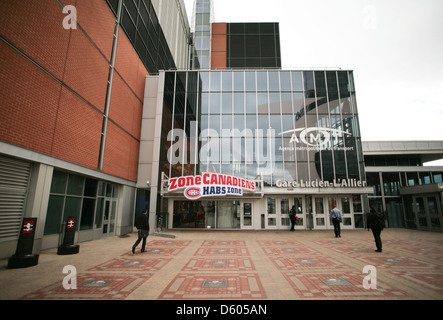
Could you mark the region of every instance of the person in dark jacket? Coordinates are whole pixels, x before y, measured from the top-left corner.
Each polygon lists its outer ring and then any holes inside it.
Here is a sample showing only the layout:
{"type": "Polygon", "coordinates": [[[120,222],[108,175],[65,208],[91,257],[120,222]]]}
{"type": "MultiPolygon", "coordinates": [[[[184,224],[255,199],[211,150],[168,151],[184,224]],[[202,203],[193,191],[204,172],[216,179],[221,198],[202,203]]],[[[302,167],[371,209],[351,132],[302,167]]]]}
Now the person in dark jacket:
{"type": "Polygon", "coordinates": [[[136,223],[136,227],[138,230],[138,238],[132,247],[132,253],[134,254],[136,248],[143,239],[142,245],[141,252],[145,252],[146,242],[146,240],[149,234],[149,219],[148,212],[145,208],[142,212],[142,214],[137,217],[136,223]]]}
{"type": "Polygon", "coordinates": [[[297,212],[296,211],[295,205],[294,204],[289,212],[289,215],[291,223],[291,227],[290,231],[295,231],[294,226],[295,228],[297,218],[296,215],[297,212]]]}
{"type": "Polygon", "coordinates": [[[382,213],[377,212],[373,206],[371,206],[370,211],[367,217],[367,226],[368,232],[370,228],[371,229],[373,234],[376,245],[376,252],[382,252],[382,247],[381,232],[383,229],[385,224],[384,223],[384,214],[382,213]]]}

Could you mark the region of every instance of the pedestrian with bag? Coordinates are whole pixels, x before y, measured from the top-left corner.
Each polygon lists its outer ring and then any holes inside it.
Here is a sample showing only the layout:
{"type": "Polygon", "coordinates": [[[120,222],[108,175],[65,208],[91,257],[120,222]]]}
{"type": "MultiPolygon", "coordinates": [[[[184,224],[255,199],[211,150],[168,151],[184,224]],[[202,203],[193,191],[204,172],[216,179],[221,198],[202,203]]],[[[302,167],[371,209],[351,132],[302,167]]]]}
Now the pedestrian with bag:
{"type": "Polygon", "coordinates": [[[342,216],[341,212],[338,208],[337,209],[335,204],[332,205],[332,209],[330,212],[330,220],[332,221],[334,228],[335,237],[341,237],[341,231],[340,224],[342,221],[342,216]]]}
{"type": "Polygon", "coordinates": [[[148,212],[145,208],[142,212],[142,214],[138,216],[136,220],[136,224],[135,224],[138,231],[138,238],[132,247],[132,253],[135,254],[135,249],[143,239],[142,245],[141,252],[145,252],[146,242],[146,240],[149,234],[149,217],[148,212]]]}
{"type": "Polygon", "coordinates": [[[382,248],[381,231],[384,229],[385,225],[385,217],[383,213],[377,212],[374,206],[371,206],[370,211],[367,216],[367,226],[368,232],[370,228],[371,229],[373,234],[376,246],[376,252],[382,252],[382,248]]]}
{"type": "Polygon", "coordinates": [[[290,231],[295,231],[294,226],[295,228],[297,218],[296,215],[296,209],[294,204],[289,212],[289,215],[291,223],[291,227],[290,231]]]}

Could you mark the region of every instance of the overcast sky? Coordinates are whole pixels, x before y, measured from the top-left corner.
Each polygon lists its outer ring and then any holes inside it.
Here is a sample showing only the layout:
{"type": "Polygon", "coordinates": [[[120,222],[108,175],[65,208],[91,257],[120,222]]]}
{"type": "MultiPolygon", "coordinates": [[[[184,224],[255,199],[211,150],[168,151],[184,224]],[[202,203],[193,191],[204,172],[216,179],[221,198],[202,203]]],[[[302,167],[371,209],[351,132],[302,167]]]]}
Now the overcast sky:
{"type": "MultiPolygon", "coordinates": [[[[214,6],[215,22],[280,22],[280,28],[282,63],[282,69],[301,68],[339,68],[353,70],[355,80],[360,123],[363,141],[384,140],[443,140],[443,0],[257,0],[213,0],[214,6]]],[[[192,15],[194,0],[185,0],[188,16],[192,15]]]]}

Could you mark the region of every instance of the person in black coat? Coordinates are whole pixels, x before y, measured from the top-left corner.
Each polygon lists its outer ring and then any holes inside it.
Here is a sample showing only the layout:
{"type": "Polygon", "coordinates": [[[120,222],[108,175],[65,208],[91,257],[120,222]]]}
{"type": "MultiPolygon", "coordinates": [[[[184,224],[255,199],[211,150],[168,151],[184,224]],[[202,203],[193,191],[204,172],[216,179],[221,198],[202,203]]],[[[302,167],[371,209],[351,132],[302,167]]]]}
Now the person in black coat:
{"type": "Polygon", "coordinates": [[[289,215],[291,223],[291,227],[290,231],[295,231],[294,226],[295,228],[296,222],[296,210],[295,205],[293,205],[289,213],[289,215]]]}
{"type": "Polygon", "coordinates": [[[376,252],[382,252],[382,248],[381,231],[383,230],[384,226],[384,214],[382,213],[377,212],[373,206],[371,206],[370,211],[367,217],[367,226],[368,232],[370,228],[371,229],[373,234],[376,245],[376,252]]]}
{"type": "Polygon", "coordinates": [[[149,219],[148,212],[145,208],[142,212],[142,214],[137,217],[136,222],[136,227],[138,230],[138,238],[132,247],[132,253],[134,254],[136,248],[143,239],[142,245],[141,252],[145,252],[146,242],[146,240],[149,234],[149,219]]]}

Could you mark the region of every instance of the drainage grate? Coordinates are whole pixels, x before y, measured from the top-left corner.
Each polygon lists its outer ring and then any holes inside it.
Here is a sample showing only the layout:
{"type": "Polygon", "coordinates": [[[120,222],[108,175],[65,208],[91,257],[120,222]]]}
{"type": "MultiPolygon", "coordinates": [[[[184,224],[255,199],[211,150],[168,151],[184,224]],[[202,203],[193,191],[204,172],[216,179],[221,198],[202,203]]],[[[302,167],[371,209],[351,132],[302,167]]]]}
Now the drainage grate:
{"type": "Polygon", "coordinates": [[[300,264],[315,264],[318,263],[314,260],[295,260],[300,264]]]}
{"type": "Polygon", "coordinates": [[[351,283],[344,279],[328,278],[330,279],[321,279],[323,283],[324,283],[329,286],[347,286],[352,285],[351,283]]]}
{"type": "Polygon", "coordinates": [[[132,261],[125,263],[122,265],[127,266],[138,266],[143,265],[143,262],[139,261],[132,261]]]}
{"type": "Polygon", "coordinates": [[[83,287],[105,287],[113,281],[96,280],[92,280],[80,286],[83,287]]]}
{"type": "Polygon", "coordinates": [[[148,253],[159,253],[163,252],[163,250],[157,249],[150,249],[152,250],[147,250],[148,253]]]}
{"type": "Polygon", "coordinates": [[[229,265],[229,262],[227,261],[214,261],[209,264],[211,265],[229,265]]]}
{"type": "Polygon", "coordinates": [[[394,259],[383,259],[383,261],[390,263],[405,263],[405,262],[400,260],[394,259]]]}
{"type": "Polygon", "coordinates": [[[211,281],[204,281],[202,285],[202,288],[226,288],[228,285],[228,281],[226,280],[218,281],[220,280],[215,280],[211,281]]]}

